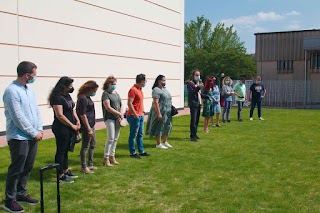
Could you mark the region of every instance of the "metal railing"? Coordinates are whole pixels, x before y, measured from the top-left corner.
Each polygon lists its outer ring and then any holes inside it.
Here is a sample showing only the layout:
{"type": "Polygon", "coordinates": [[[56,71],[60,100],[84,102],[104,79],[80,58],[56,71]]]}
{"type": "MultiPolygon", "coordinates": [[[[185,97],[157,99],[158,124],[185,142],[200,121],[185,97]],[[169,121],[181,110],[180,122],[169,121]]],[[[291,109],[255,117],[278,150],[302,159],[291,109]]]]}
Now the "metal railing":
{"type": "MultiPolygon", "coordinates": [[[[266,81],[262,81],[267,91],[267,95],[263,101],[263,106],[273,107],[294,108],[307,108],[320,109],[320,81],[314,80],[310,80],[306,81],[302,80],[270,80],[266,81]]],[[[246,84],[247,92],[253,82],[252,80],[247,80],[245,84],[246,84]]],[[[187,91],[185,85],[185,102],[185,106],[187,106],[187,91]]],[[[237,80],[233,80],[234,84],[238,82],[237,80]]],[[[235,102],[234,99],[233,97],[233,102],[235,102]]]]}

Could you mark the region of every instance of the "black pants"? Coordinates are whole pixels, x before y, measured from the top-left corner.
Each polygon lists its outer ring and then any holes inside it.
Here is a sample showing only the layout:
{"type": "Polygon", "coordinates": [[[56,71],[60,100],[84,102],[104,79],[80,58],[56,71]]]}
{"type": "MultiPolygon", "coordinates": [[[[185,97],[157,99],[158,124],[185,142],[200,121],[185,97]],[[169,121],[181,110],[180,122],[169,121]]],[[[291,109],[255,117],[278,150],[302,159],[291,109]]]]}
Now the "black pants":
{"type": "Polygon", "coordinates": [[[251,104],[250,114],[250,118],[253,117],[253,112],[256,105],[257,105],[258,111],[258,118],[262,117],[261,116],[261,106],[262,100],[252,99],[251,104]]]}
{"type": "Polygon", "coordinates": [[[190,124],[190,138],[194,138],[197,137],[197,130],[199,122],[200,112],[200,107],[190,107],[190,113],[191,117],[190,124]]]}
{"type": "Polygon", "coordinates": [[[16,196],[25,196],[27,189],[27,182],[29,178],[31,170],[32,170],[36,156],[38,146],[37,142],[29,140],[13,140],[8,141],[10,152],[11,160],[11,164],[8,169],[8,172],[6,178],[6,188],[5,192],[6,196],[6,199],[11,199],[16,200],[16,196]]]}
{"type": "Polygon", "coordinates": [[[56,142],[56,148],[55,163],[59,163],[60,164],[60,168],[59,173],[60,175],[64,173],[63,171],[68,169],[68,153],[70,144],[71,130],[70,130],[66,127],[58,128],[54,128],[54,125],[52,129],[52,130],[55,136],[56,142]]]}

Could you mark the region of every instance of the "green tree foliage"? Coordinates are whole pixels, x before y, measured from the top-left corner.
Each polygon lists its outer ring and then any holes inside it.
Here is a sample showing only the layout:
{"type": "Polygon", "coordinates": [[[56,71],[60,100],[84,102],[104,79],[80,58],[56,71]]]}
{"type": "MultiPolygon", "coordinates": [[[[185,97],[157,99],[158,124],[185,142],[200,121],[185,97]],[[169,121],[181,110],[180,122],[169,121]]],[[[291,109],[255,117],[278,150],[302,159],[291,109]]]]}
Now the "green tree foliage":
{"type": "Polygon", "coordinates": [[[188,80],[193,69],[198,68],[201,72],[203,78],[210,76],[219,74],[223,72],[226,75],[230,76],[234,79],[238,79],[242,76],[250,77],[255,75],[256,71],[256,66],[252,56],[247,54],[244,46],[244,42],[241,42],[239,36],[238,38],[237,33],[233,28],[233,26],[229,27],[225,27],[223,23],[219,23],[213,28],[209,20],[203,17],[197,17],[197,20],[189,23],[185,23],[185,78],[188,80]]]}

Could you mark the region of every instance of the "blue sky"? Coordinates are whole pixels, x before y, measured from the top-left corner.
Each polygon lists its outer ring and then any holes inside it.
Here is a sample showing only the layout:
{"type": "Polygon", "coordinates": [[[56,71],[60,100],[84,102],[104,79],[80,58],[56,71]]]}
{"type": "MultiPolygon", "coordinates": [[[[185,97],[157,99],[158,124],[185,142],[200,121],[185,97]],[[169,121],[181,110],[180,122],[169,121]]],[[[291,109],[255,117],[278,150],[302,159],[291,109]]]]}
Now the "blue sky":
{"type": "Polygon", "coordinates": [[[237,31],[238,35],[242,41],[244,41],[248,53],[255,53],[255,38],[254,33],[263,32],[271,32],[314,29],[320,29],[320,0],[227,0],[223,1],[211,0],[185,0],[185,22],[190,22],[190,20],[196,20],[196,16],[203,16],[208,19],[209,19],[213,26],[220,22],[224,23],[228,26],[233,25],[237,31]]]}

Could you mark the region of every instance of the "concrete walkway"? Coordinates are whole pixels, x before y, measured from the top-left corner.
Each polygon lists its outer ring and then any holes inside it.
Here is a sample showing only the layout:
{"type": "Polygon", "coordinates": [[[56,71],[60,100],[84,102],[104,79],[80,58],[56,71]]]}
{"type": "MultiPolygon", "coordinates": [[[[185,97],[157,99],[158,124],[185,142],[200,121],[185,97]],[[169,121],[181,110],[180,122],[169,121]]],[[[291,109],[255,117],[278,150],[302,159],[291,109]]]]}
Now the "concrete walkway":
{"type": "MultiPolygon", "coordinates": [[[[44,135],[43,139],[53,138],[54,136],[51,129],[47,129],[45,130],[44,131],[44,135]]],[[[190,113],[190,112],[189,108],[185,108],[183,109],[179,109],[179,113],[175,116],[186,115],[190,113]]],[[[7,146],[7,143],[6,136],[0,136],[0,147],[7,146]]],[[[104,122],[101,121],[96,123],[95,128],[97,130],[104,129],[105,127],[105,126],[104,122]]],[[[145,121],[147,120],[148,116],[145,116],[145,121]]]]}

